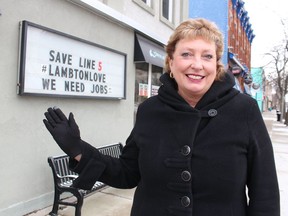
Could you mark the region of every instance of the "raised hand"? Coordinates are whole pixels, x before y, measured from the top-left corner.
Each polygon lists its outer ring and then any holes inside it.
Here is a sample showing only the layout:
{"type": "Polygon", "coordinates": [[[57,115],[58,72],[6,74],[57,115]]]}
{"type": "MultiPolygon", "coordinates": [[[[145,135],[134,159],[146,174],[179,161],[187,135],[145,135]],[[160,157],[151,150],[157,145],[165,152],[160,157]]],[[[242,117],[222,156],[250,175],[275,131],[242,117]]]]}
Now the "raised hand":
{"type": "Polygon", "coordinates": [[[82,141],[80,135],[80,131],[72,113],[69,114],[69,119],[67,119],[67,118],[63,112],[58,108],[48,108],[47,112],[44,113],[46,119],[42,119],[46,127],[53,137],[56,142],[63,151],[68,155],[73,158],[78,155],[81,154],[81,145],[82,141]]]}

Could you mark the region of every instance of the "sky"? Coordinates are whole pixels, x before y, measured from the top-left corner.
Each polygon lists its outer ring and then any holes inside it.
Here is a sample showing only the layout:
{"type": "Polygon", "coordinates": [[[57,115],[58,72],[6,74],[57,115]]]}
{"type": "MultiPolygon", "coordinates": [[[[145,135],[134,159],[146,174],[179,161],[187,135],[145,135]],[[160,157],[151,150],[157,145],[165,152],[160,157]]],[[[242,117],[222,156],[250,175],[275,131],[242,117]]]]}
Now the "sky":
{"type": "Polygon", "coordinates": [[[263,54],[271,52],[273,46],[279,45],[281,41],[284,37],[284,28],[281,23],[281,19],[286,20],[286,28],[288,34],[288,0],[244,0],[245,4],[244,5],[245,10],[247,11],[250,18],[250,22],[254,31],[255,37],[252,42],[251,57],[251,67],[261,67],[267,64],[270,60],[263,54]]]}

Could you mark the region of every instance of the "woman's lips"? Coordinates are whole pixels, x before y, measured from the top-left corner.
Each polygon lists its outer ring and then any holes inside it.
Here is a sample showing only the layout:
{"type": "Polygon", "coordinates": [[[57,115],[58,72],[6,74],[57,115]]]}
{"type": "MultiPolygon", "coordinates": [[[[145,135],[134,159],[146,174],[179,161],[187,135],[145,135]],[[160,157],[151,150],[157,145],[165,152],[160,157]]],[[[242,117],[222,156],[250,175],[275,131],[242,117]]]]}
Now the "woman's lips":
{"type": "Polygon", "coordinates": [[[205,78],[204,77],[204,76],[189,74],[187,74],[186,76],[191,79],[198,80],[205,78]]]}

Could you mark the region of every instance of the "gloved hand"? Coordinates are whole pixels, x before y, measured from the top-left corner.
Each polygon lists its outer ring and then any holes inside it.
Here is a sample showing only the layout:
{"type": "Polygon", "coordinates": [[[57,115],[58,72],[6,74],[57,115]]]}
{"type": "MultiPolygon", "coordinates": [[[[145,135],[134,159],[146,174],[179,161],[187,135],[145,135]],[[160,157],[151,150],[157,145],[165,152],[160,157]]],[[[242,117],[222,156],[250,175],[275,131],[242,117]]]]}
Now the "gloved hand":
{"type": "Polygon", "coordinates": [[[67,118],[63,112],[58,108],[48,108],[47,112],[44,113],[46,119],[42,119],[46,127],[53,137],[56,142],[63,151],[69,156],[73,158],[78,155],[81,154],[81,145],[82,141],[80,136],[80,132],[79,128],[74,119],[74,117],[72,113],[69,114],[69,119],[67,119],[67,118]]]}

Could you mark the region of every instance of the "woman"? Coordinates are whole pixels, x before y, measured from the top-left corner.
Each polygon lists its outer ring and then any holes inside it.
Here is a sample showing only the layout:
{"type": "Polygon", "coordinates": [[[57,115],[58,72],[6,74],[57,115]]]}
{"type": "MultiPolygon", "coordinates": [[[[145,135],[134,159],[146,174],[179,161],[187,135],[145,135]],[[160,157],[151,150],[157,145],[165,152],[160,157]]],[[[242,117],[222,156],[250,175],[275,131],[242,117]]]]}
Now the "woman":
{"type": "Polygon", "coordinates": [[[71,157],[70,166],[74,171],[79,173],[79,178],[74,181],[74,186],[89,190],[97,179],[113,187],[124,188],[130,188],[137,187],[130,216],[249,216],[279,216],[279,191],[271,142],[256,102],[252,99],[233,88],[234,83],[232,75],[225,73],[221,61],[223,50],[223,38],[218,28],[212,23],[204,19],[194,19],[183,22],[170,38],[167,47],[166,68],[167,72],[160,79],[163,84],[160,88],[157,96],[149,98],[139,106],[135,125],[126,142],[121,158],[117,159],[102,155],[92,146],[81,140],[79,130],[71,112],[68,120],[60,109],[49,108],[44,123],[60,147],[71,157]]]}

